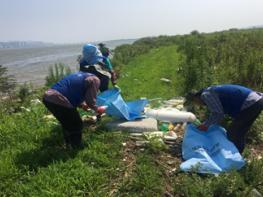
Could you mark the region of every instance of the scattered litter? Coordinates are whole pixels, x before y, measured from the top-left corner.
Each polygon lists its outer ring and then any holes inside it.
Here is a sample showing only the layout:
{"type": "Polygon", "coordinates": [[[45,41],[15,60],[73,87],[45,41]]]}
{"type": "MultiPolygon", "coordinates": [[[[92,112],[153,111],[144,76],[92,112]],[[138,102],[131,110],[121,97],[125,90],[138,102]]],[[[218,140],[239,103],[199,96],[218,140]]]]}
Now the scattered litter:
{"type": "Polygon", "coordinates": [[[143,147],[150,142],[148,141],[136,141],[136,146],[139,147],[143,147]]]}
{"type": "Polygon", "coordinates": [[[147,131],[154,131],[158,130],[157,124],[157,120],[156,120],[152,118],[144,118],[146,119],[142,119],[131,121],[119,120],[115,120],[107,123],[106,126],[107,128],[111,130],[115,130],[126,131],[134,133],[141,133],[147,131]]]}
{"type": "Polygon", "coordinates": [[[169,171],[169,173],[173,173],[178,169],[174,168],[173,169],[169,171]]]}
{"type": "Polygon", "coordinates": [[[164,143],[170,146],[176,145],[178,143],[174,140],[165,140],[164,143]]]}
{"type": "Polygon", "coordinates": [[[126,146],[127,143],[123,142],[125,143],[122,143],[122,146],[126,146]]]}
{"type": "Polygon", "coordinates": [[[131,136],[139,137],[143,135],[142,133],[130,133],[130,137],[131,136]]]}
{"type": "Polygon", "coordinates": [[[156,138],[162,138],[164,136],[163,132],[157,131],[153,132],[145,132],[143,133],[147,140],[148,139],[149,141],[149,139],[156,138]]]}
{"type": "Polygon", "coordinates": [[[163,102],[164,104],[172,107],[175,107],[179,105],[183,105],[183,104],[185,101],[186,100],[182,97],[174,99],[172,99],[168,100],[163,102]]]}
{"type": "Polygon", "coordinates": [[[166,136],[177,138],[177,134],[172,130],[168,131],[170,132],[167,132],[166,136]]]}
{"type": "Polygon", "coordinates": [[[171,123],[169,123],[168,129],[169,131],[173,131],[175,128],[175,126],[171,123]]]}
{"type": "Polygon", "coordinates": [[[174,195],[167,191],[165,191],[164,196],[167,197],[174,197],[174,195]]]}
{"type": "Polygon", "coordinates": [[[177,105],[176,108],[180,110],[184,110],[184,106],[182,105],[177,105]]]}
{"type": "Polygon", "coordinates": [[[22,106],[20,108],[28,112],[32,111],[31,110],[22,106]]]}
{"type": "Polygon", "coordinates": [[[160,80],[164,82],[169,83],[171,82],[171,80],[166,78],[161,78],[160,80]]]}
{"type": "Polygon", "coordinates": [[[92,121],[96,122],[97,121],[97,117],[95,116],[84,115],[81,117],[83,121],[92,121]]]}
{"type": "Polygon", "coordinates": [[[130,136],[130,139],[137,141],[135,140],[142,140],[143,138],[143,136],[137,136],[139,137],[134,136],[130,136]]]}
{"type": "Polygon", "coordinates": [[[177,139],[177,135],[175,133],[175,136],[170,136],[166,135],[165,134],[164,139],[167,140],[173,141],[177,139]]]}
{"type": "Polygon", "coordinates": [[[169,130],[169,123],[165,122],[162,122],[159,127],[160,130],[164,132],[170,131],[169,130]]]}
{"type": "Polygon", "coordinates": [[[168,165],[172,165],[176,163],[176,161],[174,160],[168,160],[167,163],[168,165]]]}
{"type": "Polygon", "coordinates": [[[50,120],[56,120],[56,118],[51,114],[50,115],[46,115],[42,117],[45,119],[50,120]]]}
{"type": "Polygon", "coordinates": [[[152,99],[148,99],[149,101],[162,100],[162,98],[154,98],[152,99]]]}
{"type": "Polygon", "coordinates": [[[32,99],[30,102],[33,104],[41,104],[41,101],[38,99],[32,99]]]}

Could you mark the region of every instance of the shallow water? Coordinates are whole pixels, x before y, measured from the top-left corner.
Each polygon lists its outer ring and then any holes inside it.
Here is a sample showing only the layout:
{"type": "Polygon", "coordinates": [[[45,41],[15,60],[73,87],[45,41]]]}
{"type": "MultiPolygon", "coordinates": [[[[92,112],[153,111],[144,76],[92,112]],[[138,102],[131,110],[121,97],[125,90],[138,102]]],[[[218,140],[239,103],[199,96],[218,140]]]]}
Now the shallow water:
{"type": "Polygon", "coordinates": [[[73,71],[77,69],[77,63],[76,59],[81,53],[82,44],[76,44],[74,45],[60,45],[49,47],[37,48],[15,49],[0,49],[0,65],[7,67],[9,74],[14,75],[18,83],[31,82],[36,85],[40,85],[44,83],[48,72],[48,68],[56,63],[62,63],[70,67],[73,71]]]}
{"type": "MultiPolygon", "coordinates": [[[[34,48],[14,49],[0,49],[0,64],[8,68],[9,74],[14,75],[18,83],[22,84],[26,82],[30,82],[35,85],[39,86],[45,83],[45,78],[48,74],[48,68],[56,63],[62,63],[70,67],[72,71],[78,70],[77,58],[81,54],[82,50],[82,44],[72,44],[70,45],[56,45],[49,47],[34,48]]],[[[121,40],[117,40],[107,41],[103,42],[110,48],[113,49],[117,46],[124,44],[131,44],[137,39],[125,39],[121,40]]]]}

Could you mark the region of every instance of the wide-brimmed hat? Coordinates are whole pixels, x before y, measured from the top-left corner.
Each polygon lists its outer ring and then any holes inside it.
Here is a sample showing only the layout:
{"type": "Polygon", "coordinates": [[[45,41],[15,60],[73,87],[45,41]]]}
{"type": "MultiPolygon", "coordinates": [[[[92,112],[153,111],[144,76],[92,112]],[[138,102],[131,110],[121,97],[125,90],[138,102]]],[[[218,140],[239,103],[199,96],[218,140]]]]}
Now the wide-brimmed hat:
{"type": "Polygon", "coordinates": [[[82,51],[82,55],[84,60],[90,65],[95,64],[99,62],[103,62],[103,56],[99,49],[94,45],[89,43],[88,43],[84,45],[82,51]]]}

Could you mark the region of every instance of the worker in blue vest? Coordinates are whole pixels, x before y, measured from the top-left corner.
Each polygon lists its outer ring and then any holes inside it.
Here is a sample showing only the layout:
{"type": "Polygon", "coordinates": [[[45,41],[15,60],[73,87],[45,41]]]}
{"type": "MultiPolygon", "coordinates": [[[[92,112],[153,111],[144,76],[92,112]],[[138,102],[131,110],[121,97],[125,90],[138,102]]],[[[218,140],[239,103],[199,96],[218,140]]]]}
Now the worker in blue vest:
{"type": "Polygon", "coordinates": [[[102,92],[108,89],[109,85],[109,81],[111,80],[113,86],[116,86],[116,75],[114,71],[111,63],[107,55],[109,53],[103,53],[107,56],[104,56],[101,52],[95,45],[88,43],[83,46],[82,55],[82,56],[79,61],[80,67],[80,71],[87,72],[91,73],[95,75],[99,78],[101,83],[99,88],[101,92],[102,92]]]}
{"type": "Polygon", "coordinates": [[[80,72],[76,72],[65,77],[61,80],[55,84],[49,89],[45,93],[43,97],[43,103],[62,125],[64,138],[66,145],[73,148],[77,148],[82,146],[82,130],[83,124],[79,114],[76,107],[81,107],[86,110],[86,109],[90,108],[99,114],[103,114],[106,108],[96,106],[96,97],[100,85],[100,81],[95,75],[88,73],[80,72]]]}
{"type": "Polygon", "coordinates": [[[232,141],[238,149],[241,154],[244,150],[245,142],[245,138],[248,131],[256,119],[260,114],[263,108],[263,97],[262,93],[257,92],[245,87],[238,85],[226,84],[224,85],[217,85],[205,88],[197,92],[189,93],[186,99],[191,102],[195,104],[202,105],[206,105],[210,112],[210,116],[205,122],[198,126],[199,130],[206,131],[210,125],[215,124],[219,124],[225,115],[232,117],[232,122],[227,130],[228,139],[232,141]]]}

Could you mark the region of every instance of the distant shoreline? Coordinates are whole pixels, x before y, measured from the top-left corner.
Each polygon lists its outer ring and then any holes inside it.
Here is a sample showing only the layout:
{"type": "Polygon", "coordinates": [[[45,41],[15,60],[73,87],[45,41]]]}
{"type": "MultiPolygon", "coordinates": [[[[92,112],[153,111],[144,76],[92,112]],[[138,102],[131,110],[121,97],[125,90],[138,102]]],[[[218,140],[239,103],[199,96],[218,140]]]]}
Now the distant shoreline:
{"type": "MultiPolygon", "coordinates": [[[[48,74],[48,70],[50,66],[56,63],[61,63],[65,65],[70,67],[72,71],[78,70],[77,62],[77,58],[81,53],[82,48],[83,44],[66,44],[64,45],[55,45],[43,47],[29,48],[0,48],[0,65],[4,66],[8,68],[8,74],[13,75],[15,78],[18,84],[31,83],[37,86],[41,86],[45,83],[45,79],[48,74]]],[[[126,39],[128,40],[107,41],[103,42],[110,48],[113,49],[117,46],[124,44],[129,44],[133,43],[136,39],[126,39]]]]}

